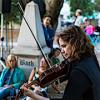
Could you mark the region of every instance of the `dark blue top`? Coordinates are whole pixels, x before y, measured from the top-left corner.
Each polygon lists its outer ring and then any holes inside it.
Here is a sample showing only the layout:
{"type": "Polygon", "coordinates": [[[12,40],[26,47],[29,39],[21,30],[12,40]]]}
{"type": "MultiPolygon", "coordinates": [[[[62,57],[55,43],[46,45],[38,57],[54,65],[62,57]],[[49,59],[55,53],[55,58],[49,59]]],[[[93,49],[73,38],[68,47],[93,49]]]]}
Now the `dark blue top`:
{"type": "MultiPolygon", "coordinates": [[[[65,91],[62,99],[49,99],[52,100],[100,100],[100,70],[99,65],[98,65],[96,60],[94,56],[93,58],[92,56],[90,57],[86,57],[82,58],[79,62],[75,63],[72,63],[71,68],[70,75],[69,73],[68,83],[65,89],[65,91]]],[[[67,65],[66,68],[68,67],[67,65]]]]}
{"type": "Polygon", "coordinates": [[[45,27],[43,24],[43,29],[46,42],[46,43],[49,48],[53,48],[53,42],[55,33],[53,29],[49,27],[45,27]]]}

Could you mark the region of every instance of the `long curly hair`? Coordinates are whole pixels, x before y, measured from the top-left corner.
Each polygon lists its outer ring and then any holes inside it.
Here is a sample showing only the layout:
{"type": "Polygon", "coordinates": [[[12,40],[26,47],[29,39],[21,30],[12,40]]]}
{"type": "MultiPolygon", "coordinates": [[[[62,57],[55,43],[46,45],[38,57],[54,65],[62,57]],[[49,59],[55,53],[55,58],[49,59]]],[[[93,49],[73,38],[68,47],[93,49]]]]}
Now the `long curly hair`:
{"type": "Polygon", "coordinates": [[[63,31],[58,34],[57,35],[56,40],[59,45],[59,40],[60,38],[65,42],[68,44],[70,44],[72,48],[72,51],[70,57],[74,58],[72,57],[76,58],[80,58],[81,55],[86,54],[90,55],[93,53],[90,51],[93,51],[94,47],[89,40],[81,28],[77,26],[73,25],[72,25],[68,27],[63,31]]]}

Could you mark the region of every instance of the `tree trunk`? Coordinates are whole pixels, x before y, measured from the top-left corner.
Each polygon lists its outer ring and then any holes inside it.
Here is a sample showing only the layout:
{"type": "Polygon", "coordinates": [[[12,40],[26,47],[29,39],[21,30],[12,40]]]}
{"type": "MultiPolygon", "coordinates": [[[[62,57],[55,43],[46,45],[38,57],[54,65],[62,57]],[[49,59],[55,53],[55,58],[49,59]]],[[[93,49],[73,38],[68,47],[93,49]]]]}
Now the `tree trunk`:
{"type": "Polygon", "coordinates": [[[53,19],[53,27],[56,28],[58,19],[60,12],[61,9],[63,5],[64,1],[65,0],[45,0],[46,10],[46,14],[49,14],[53,19]]]}
{"type": "MultiPolygon", "coordinates": [[[[33,0],[36,4],[37,3],[39,7],[41,18],[42,18],[44,14],[48,14],[52,17],[53,21],[52,26],[56,29],[59,15],[60,13],[60,11],[63,5],[64,1],[65,0],[33,0]]],[[[24,9],[25,7],[25,6],[28,2],[33,1],[31,0],[20,0],[20,1],[22,5],[24,9]]]]}
{"type": "Polygon", "coordinates": [[[26,4],[31,1],[33,0],[19,0],[20,3],[23,9],[25,9],[26,4]]]}

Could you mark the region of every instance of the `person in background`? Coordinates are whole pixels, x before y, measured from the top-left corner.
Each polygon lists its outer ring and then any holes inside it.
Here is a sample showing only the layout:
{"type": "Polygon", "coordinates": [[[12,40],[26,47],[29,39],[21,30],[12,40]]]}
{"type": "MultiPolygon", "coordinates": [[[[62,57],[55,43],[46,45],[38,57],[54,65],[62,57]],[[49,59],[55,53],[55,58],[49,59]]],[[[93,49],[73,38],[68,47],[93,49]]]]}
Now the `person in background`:
{"type": "MultiPolygon", "coordinates": [[[[56,67],[57,66],[60,64],[60,59],[58,58],[61,52],[62,51],[58,48],[53,48],[52,50],[48,55],[48,57],[51,63],[51,65],[56,67]]],[[[59,80],[55,81],[54,84],[53,82],[51,86],[52,86],[55,91],[57,91],[57,93],[60,93],[60,91],[59,87],[60,81],[59,80]]]]}
{"type": "Polygon", "coordinates": [[[81,27],[83,30],[83,21],[82,10],[81,9],[77,9],[75,14],[76,18],[74,25],[81,27]]]}
{"type": "Polygon", "coordinates": [[[87,19],[85,20],[86,26],[84,30],[87,36],[90,40],[92,44],[95,44],[96,36],[94,33],[95,33],[96,29],[94,25],[92,23],[92,19],[87,19]]]}
{"type": "Polygon", "coordinates": [[[48,68],[50,67],[48,66],[47,65],[47,64],[43,56],[40,61],[40,65],[38,71],[39,76],[40,75],[48,68]]]}
{"type": "MultiPolygon", "coordinates": [[[[49,68],[47,65],[47,64],[45,60],[43,56],[40,61],[40,65],[38,71],[37,70],[38,76],[36,77],[35,73],[36,75],[36,69],[34,68],[31,72],[30,76],[29,77],[28,83],[32,82],[34,80],[40,76],[43,72],[49,68]]],[[[48,55],[48,59],[51,65],[51,66],[56,64],[60,64],[60,60],[56,57],[58,57],[60,53],[60,49],[58,48],[53,48],[52,50],[48,55]]],[[[57,91],[58,92],[59,92],[58,88],[57,84],[58,86],[58,82],[56,80],[57,86],[54,82],[52,85],[53,89],[57,91]]],[[[48,96],[47,93],[47,88],[42,89],[44,88],[42,88],[41,94],[42,92],[44,96],[47,97],[48,96]]],[[[37,86],[33,85],[31,86],[31,90],[35,90],[33,89],[37,86]]],[[[27,97],[27,100],[31,100],[31,98],[29,97],[27,97]]]]}
{"type": "MultiPolygon", "coordinates": [[[[41,58],[39,68],[37,70],[36,67],[34,67],[30,74],[28,81],[28,83],[29,83],[38,78],[47,68],[47,64],[44,58],[41,58]]],[[[34,89],[34,86],[33,87],[34,89]]]]}
{"type": "Polygon", "coordinates": [[[48,56],[51,62],[51,66],[52,65],[58,64],[59,66],[60,62],[60,59],[57,57],[60,55],[61,51],[59,48],[53,48],[51,52],[50,52],[48,56]]]}
{"type": "Polygon", "coordinates": [[[6,63],[6,68],[4,68],[1,74],[0,79],[0,100],[2,100],[2,99],[7,97],[8,96],[14,96],[15,95],[17,90],[19,90],[21,85],[25,82],[25,78],[24,71],[20,68],[18,67],[16,57],[14,55],[10,54],[11,55],[8,55],[6,63]]]}
{"type": "Polygon", "coordinates": [[[96,28],[96,32],[99,32],[99,37],[100,35],[100,19],[99,17],[96,28]]]}
{"type": "MultiPolygon", "coordinates": [[[[40,61],[40,64],[38,70],[35,68],[37,67],[33,68],[33,69],[30,74],[29,78],[28,83],[30,83],[34,80],[38,78],[47,68],[47,64],[44,58],[42,57],[40,61]]],[[[36,87],[39,88],[41,87],[35,85],[34,83],[33,86],[32,84],[30,88],[29,86],[30,90],[34,91],[32,92],[36,92],[36,93],[45,97],[48,97],[47,91],[46,93],[47,88],[41,88],[41,90],[40,91],[36,91],[35,89],[36,87]]],[[[26,100],[33,100],[29,97],[27,97],[26,100]]]]}
{"type": "Polygon", "coordinates": [[[47,46],[52,49],[53,47],[53,42],[55,34],[55,33],[52,27],[52,17],[48,15],[45,15],[43,18],[43,22],[42,22],[44,33],[45,38],[47,46]]]}
{"type": "Polygon", "coordinates": [[[95,31],[95,27],[92,23],[92,19],[86,19],[86,28],[85,29],[86,35],[91,36],[89,37],[93,38],[93,35],[95,31]]]}
{"type": "MultiPolygon", "coordinates": [[[[65,30],[61,32],[61,33],[57,35],[57,42],[59,45],[61,49],[61,53],[62,53],[67,63],[65,63],[66,73],[66,80],[68,80],[68,84],[66,86],[65,91],[62,99],[58,98],[60,99],[59,100],[99,100],[100,98],[100,68],[96,57],[94,51],[94,49],[90,48],[93,46],[88,41],[86,36],[84,32],[82,31],[80,27],[73,25],[74,26],[70,26],[65,30]]],[[[32,100],[58,100],[57,98],[52,99],[43,97],[38,95],[39,94],[34,93],[27,89],[25,85],[24,85],[21,87],[27,96],[28,96],[32,98],[32,100]]]]}
{"type": "Polygon", "coordinates": [[[38,74],[36,70],[36,67],[34,67],[31,72],[29,77],[28,82],[29,83],[36,79],[38,77],[37,73],[38,74]]]}

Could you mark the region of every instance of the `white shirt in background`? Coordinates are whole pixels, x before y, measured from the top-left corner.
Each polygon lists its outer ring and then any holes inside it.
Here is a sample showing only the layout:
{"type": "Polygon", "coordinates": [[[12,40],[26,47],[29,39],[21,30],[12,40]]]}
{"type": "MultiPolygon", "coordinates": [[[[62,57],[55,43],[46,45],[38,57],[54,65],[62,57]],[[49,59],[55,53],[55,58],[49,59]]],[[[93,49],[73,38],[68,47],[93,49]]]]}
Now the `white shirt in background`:
{"type": "Polygon", "coordinates": [[[75,24],[77,26],[81,26],[79,25],[83,24],[83,16],[78,16],[76,19],[75,24]]]}

